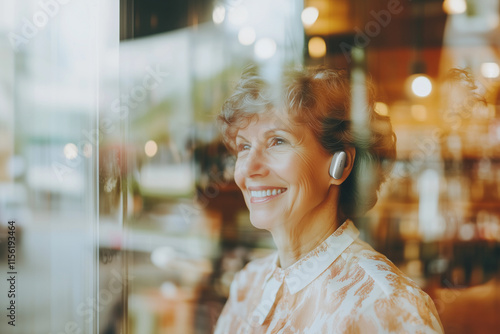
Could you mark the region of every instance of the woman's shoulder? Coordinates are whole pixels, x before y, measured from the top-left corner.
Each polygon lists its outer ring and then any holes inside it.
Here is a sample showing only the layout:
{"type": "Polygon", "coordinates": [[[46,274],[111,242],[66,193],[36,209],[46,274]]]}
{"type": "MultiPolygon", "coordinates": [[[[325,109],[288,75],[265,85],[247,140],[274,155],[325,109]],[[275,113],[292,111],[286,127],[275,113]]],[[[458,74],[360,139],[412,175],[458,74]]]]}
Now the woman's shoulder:
{"type": "Polygon", "coordinates": [[[365,242],[358,240],[343,254],[342,259],[345,270],[341,279],[347,278],[355,292],[350,301],[355,310],[353,314],[357,314],[360,318],[369,319],[380,326],[381,332],[389,331],[390,328],[395,328],[394,332],[407,332],[412,333],[420,331],[432,333],[442,333],[442,328],[437,311],[432,300],[416,283],[400,270],[384,255],[376,251],[365,242]]]}
{"type": "Polygon", "coordinates": [[[397,293],[408,292],[421,293],[420,287],[411,279],[398,268],[384,255],[375,250],[368,244],[358,239],[352,246],[349,252],[345,255],[345,260],[351,264],[349,267],[353,274],[356,273],[356,277],[360,277],[360,270],[367,280],[369,277],[373,282],[374,288],[378,288],[382,294],[389,296],[397,293]]]}

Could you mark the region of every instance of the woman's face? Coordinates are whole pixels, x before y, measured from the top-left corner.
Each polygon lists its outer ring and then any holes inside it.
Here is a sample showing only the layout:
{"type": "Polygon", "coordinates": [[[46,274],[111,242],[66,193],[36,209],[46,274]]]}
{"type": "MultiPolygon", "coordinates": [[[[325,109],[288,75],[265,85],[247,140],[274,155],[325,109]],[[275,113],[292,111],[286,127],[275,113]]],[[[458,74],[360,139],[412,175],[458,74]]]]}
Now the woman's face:
{"type": "Polygon", "coordinates": [[[292,123],[287,119],[280,119],[274,112],[267,115],[259,115],[246,127],[239,130],[236,137],[237,157],[235,169],[235,180],[242,192],[250,212],[250,220],[255,227],[270,230],[277,226],[284,224],[296,224],[302,221],[306,222],[308,216],[312,216],[316,208],[326,200],[330,184],[329,165],[332,157],[321,146],[307,126],[300,126],[292,123]]]}

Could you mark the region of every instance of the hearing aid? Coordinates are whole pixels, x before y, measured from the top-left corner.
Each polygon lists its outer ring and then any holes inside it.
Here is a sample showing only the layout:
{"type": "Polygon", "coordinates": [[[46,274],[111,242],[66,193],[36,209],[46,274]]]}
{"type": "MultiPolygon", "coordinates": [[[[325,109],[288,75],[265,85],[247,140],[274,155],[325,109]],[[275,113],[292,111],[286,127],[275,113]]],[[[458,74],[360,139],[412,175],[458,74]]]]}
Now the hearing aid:
{"type": "Polygon", "coordinates": [[[329,174],[335,179],[339,179],[342,177],[345,166],[346,158],[346,154],[344,151],[340,151],[335,153],[332,159],[329,170],[329,174]]]}

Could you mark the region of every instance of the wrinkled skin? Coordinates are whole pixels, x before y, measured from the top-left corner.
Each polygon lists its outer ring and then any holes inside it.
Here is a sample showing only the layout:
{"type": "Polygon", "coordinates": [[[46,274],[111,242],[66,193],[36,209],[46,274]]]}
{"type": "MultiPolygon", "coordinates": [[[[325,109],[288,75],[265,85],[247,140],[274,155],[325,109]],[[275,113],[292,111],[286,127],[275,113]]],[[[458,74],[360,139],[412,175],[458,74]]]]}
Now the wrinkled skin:
{"type": "MultiPolygon", "coordinates": [[[[287,119],[277,120],[275,113],[257,115],[249,125],[239,130],[236,137],[237,157],[235,169],[235,180],[242,192],[250,212],[250,220],[255,227],[268,230],[272,233],[280,255],[281,266],[285,267],[293,263],[319,244],[340,225],[336,220],[339,187],[350,171],[350,158],[344,176],[339,180],[333,179],[328,172],[332,156],[324,150],[309,128],[291,122],[287,119]],[[252,196],[252,191],[269,190],[278,190],[282,193],[264,197],[252,196]]],[[[354,153],[350,151],[349,157],[354,153]]]]}

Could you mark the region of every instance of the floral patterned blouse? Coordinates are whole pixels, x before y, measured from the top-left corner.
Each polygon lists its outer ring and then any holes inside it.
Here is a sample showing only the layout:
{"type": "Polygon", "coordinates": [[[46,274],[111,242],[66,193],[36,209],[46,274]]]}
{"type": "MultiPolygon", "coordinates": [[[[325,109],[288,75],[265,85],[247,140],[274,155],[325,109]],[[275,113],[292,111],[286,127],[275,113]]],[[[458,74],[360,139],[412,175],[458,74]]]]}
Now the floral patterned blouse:
{"type": "Polygon", "coordinates": [[[229,298],[214,329],[216,334],[263,333],[308,333],[443,333],[443,329],[434,304],[429,296],[399,270],[387,258],[359,239],[359,232],[351,221],[347,221],[317,247],[290,267],[283,269],[277,266],[277,253],[251,262],[236,275],[231,285],[229,298]]]}

